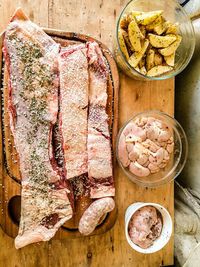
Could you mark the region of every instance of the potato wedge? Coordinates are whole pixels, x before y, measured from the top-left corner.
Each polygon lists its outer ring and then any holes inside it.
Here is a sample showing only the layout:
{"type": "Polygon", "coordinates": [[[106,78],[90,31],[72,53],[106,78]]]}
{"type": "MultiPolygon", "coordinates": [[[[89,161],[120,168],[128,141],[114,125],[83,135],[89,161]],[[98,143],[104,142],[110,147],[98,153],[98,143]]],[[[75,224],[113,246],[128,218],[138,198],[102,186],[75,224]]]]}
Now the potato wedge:
{"type": "Polygon", "coordinates": [[[171,44],[175,41],[176,41],[176,37],[170,36],[161,36],[149,33],[148,36],[150,43],[153,47],[160,48],[168,47],[171,44]]]}
{"type": "Polygon", "coordinates": [[[119,30],[118,33],[118,38],[120,47],[123,54],[128,61],[129,59],[129,55],[125,42],[123,35],[122,30],[119,30]]]}
{"type": "Polygon", "coordinates": [[[139,66],[136,66],[135,69],[136,70],[139,72],[140,72],[139,66]]]}
{"type": "Polygon", "coordinates": [[[165,21],[167,22],[164,22],[154,27],[154,32],[158,34],[159,35],[160,35],[166,31],[169,27],[171,23],[169,21],[165,21]]]}
{"type": "Polygon", "coordinates": [[[144,13],[140,15],[136,15],[135,17],[138,23],[139,24],[144,25],[148,25],[152,23],[157,17],[163,13],[163,10],[158,10],[160,11],[144,12],[144,13]]]}
{"type": "Polygon", "coordinates": [[[131,43],[131,44],[135,51],[140,51],[141,49],[141,43],[140,39],[142,35],[142,33],[141,33],[139,28],[135,20],[132,20],[129,25],[128,28],[128,33],[129,39],[131,43]]]}
{"type": "Polygon", "coordinates": [[[139,63],[139,67],[142,68],[144,65],[145,67],[145,57],[142,57],[142,58],[139,63]]]}
{"type": "Polygon", "coordinates": [[[168,65],[173,67],[175,62],[175,51],[174,53],[168,56],[164,56],[164,58],[165,60],[168,65]]]}
{"type": "Polygon", "coordinates": [[[155,29],[153,28],[159,25],[163,22],[162,16],[161,15],[157,15],[159,16],[151,23],[152,24],[146,25],[146,29],[147,31],[151,31],[155,29]]]}
{"type": "MultiPolygon", "coordinates": [[[[146,29],[144,25],[139,25],[139,28],[141,33],[144,38],[145,38],[146,34],[146,29]]],[[[141,38],[142,38],[142,37],[141,36],[141,38]]]]}
{"type": "Polygon", "coordinates": [[[145,39],[144,44],[142,46],[141,50],[138,52],[134,52],[129,59],[129,61],[128,61],[130,65],[134,68],[136,67],[144,55],[147,49],[149,44],[149,40],[147,39],[145,39]]]}
{"type": "Polygon", "coordinates": [[[171,26],[170,24],[167,30],[166,29],[166,34],[175,34],[179,27],[179,24],[177,23],[172,24],[171,22],[171,26]]]}
{"type": "Polygon", "coordinates": [[[119,25],[120,29],[122,29],[127,30],[129,22],[128,23],[127,15],[123,15],[123,16],[120,21],[119,25]]]}
{"type": "Polygon", "coordinates": [[[144,75],[148,74],[147,73],[147,71],[144,65],[141,69],[140,67],[140,73],[142,73],[144,75]]]}
{"type": "Polygon", "coordinates": [[[131,52],[129,53],[134,52],[134,49],[131,44],[129,39],[128,34],[125,30],[121,29],[123,30],[121,30],[125,41],[126,47],[127,45],[128,52],[131,52]]]}
{"type": "Polygon", "coordinates": [[[130,13],[134,18],[136,15],[140,15],[144,13],[145,12],[139,11],[131,11],[130,13]]]}
{"type": "Polygon", "coordinates": [[[173,68],[169,66],[165,66],[160,65],[156,66],[151,69],[147,72],[147,76],[152,76],[150,77],[158,76],[172,70],[173,68]]]}
{"type": "Polygon", "coordinates": [[[154,59],[154,63],[157,67],[157,65],[162,65],[163,60],[162,55],[158,54],[160,53],[155,52],[154,59]]]}
{"type": "Polygon", "coordinates": [[[149,49],[147,52],[146,61],[146,65],[147,71],[154,67],[154,61],[155,51],[153,49],[149,49]]]}
{"type": "Polygon", "coordinates": [[[129,23],[134,19],[135,19],[136,14],[137,15],[140,15],[144,12],[137,11],[133,11],[128,14],[128,19],[129,23]]]}
{"type": "Polygon", "coordinates": [[[164,56],[168,56],[172,54],[176,51],[179,46],[181,42],[182,38],[180,35],[176,35],[176,39],[177,37],[176,41],[172,43],[172,44],[165,48],[161,49],[158,50],[160,54],[162,54],[164,56]]]}

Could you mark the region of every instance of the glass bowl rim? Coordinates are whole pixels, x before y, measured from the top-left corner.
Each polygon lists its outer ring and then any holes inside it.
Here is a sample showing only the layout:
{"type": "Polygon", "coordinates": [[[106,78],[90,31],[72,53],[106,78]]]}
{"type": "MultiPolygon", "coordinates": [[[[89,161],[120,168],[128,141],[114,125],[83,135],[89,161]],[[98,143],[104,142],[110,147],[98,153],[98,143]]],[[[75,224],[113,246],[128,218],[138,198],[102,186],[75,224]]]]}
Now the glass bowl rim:
{"type": "Polygon", "coordinates": [[[192,37],[193,35],[192,41],[193,39],[191,53],[186,62],[181,69],[173,74],[164,76],[153,77],[145,75],[141,73],[131,66],[125,57],[123,53],[119,44],[118,32],[120,21],[125,9],[126,9],[131,2],[138,1],[136,0],[130,0],[124,7],[121,12],[117,22],[116,32],[117,42],[117,46],[123,59],[128,66],[128,67],[139,75],[146,79],[151,80],[163,80],[171,78],[181,73],[188,65],[194,53],[196,43],[194,27],[187,13],[183,7],[175,0],[167,0],[173,2],[174,2],[180,9],[184,14],[186,18],[187,18],[192,30],[192,37]]]}
{"type": "MultiPolygon", "coordinates": [[[[146,111],[140,112],[133,116],[125,122],[119,131],[117,136],[116,145],[116,154],[118,163],[124,174],[134,183],[141,186],[149,188],[154,188],[162,186],[167,184],[175,180],[177,177],[182,171],[184,167],[187,160],[188,154],[188,140],[184,130],[180,123],[173,117],[166,113],[161,111],[153,110],[148,110],[150,111],[146,111]],[[144,183],[134,179],[126,170],[124,166],[122,164],[119,158],[118,148],[119,144],[119,140],[122,133],[124,129],[130,122],[131,121],[135,119],[136,117],[144,115],[149,113],[156,114],[157,114],[162,117],[162,116],[174,121],[177,126],[180,127],[183,137],[185,144],[185,153],[184,160],[181,167],[177,173],[169,180],[166,179],[166,183],[164,180],[162,183],[158,184],[150,184],[144,183]]],[[[182,151],[180,155],[180,158],[181,158],[183,150],[182,148],[182,151]]],[[[171,169],[167,175],[168,178],[169,176],[171,169]]],[[[182,143],[181,141],[181,145],[182,147],[182,143]]],[[[178,164],[180,161],[180,159],[179,160],[178,164]]]]}

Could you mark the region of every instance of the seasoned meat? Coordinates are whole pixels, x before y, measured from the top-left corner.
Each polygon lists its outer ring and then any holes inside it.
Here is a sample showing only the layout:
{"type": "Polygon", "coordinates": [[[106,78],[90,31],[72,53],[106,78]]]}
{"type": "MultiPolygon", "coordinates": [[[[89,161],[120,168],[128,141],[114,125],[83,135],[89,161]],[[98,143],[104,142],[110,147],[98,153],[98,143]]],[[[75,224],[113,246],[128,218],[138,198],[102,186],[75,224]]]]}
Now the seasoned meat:
{"type": "Polygon", "coordinates": [[[53,125],[56,121],[58,108],[58,85],[59,81],[58,72],[58,58],[59,46],[37,26],[30,21],[19,7],[11,20],[6,31],[4,45],[4,55],[9,76],[8,85],[8,109],[10,124],[19,158],[22,183],[22,198],[20,226],[18,235],[15,240],[15,245],[17,249],[31,243],[41,241],[46,241],[53,237],[58,229],[64,222],[72,217],[72,207],[71,202],[72,198],[71,187],[59,171],[53,158],[51,139],[53,125]]]}
{"type": "Polygon", "coordinates": [[[89,105],[88,128],[88,138],[87,142],[88,156],[88,172],[90,187],[90,194],[91,198],[98,198],[108,196],[114,196],[115,191],[113,183],[112,162],[110,136],[108,124],[108,117],[106,113],[107,97],[107,86],[108,76],[107,69],[103,55],[100,48],[96,42],[90,42],[87,44],[88,48],[89,72],[89,105]]]}
{"type": "Polygon", "coordinates": [[[59,117],[60,123],[60,129],[63,143],[65,167],[67,172],[67,179],[73,178],[81,175],[87,172],[87,124],[88,98],[88,73],[87,50],[86,45],[82,44],[78,45],[72,45],[66,48],[62,48],[59,57],[60,86],[60,113],[59,117]]]}

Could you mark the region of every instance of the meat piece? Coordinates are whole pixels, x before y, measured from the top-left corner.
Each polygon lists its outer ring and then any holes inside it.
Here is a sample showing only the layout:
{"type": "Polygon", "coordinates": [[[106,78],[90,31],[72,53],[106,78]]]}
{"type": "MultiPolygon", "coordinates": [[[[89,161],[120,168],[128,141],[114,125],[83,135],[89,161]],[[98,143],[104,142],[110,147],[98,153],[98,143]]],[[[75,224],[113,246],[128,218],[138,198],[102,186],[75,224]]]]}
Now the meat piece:
{"type": "Polygon", "coordinates": [[[98,224],[103,215],[113,210],[115,206],[115,204],[114,200],[110,197],[105,197],[107,198],[102,198],[95,201],[89,206],[82,216],[79,223],[79,229],[80,233],[84,235],[88,235],[93,232],[95,228],[98,224]]]}
{"type": "Polygon", "coordinates": [[[153,142],[149,139],[147,139],[143,142],[143,146],[144,146],[150,150],[150,151],[155,153],[160,147],[157,145],[155,145],[157,144],[153,142]]]}
{"type": "Polygon", "coordinates": [[[80,45],[72,45],[66,48],[62,48],[59,57],[60,85],[60,114],[59,118],[60,122],[60,128],[63,144],[65,165],[67,173],[67,180],[83,174],[87,172],[87,122],[88,100],[88,74],[87,51],[86,45],[82,44],[80,45]]]}
{"type": "Polygon", "coordinates": [[[118,150],[119,158],[123,166],[126,167],[130,164],[129,156],[126,148],[125,135],[122,133],[120,137],[118,148],[118,150]]]}
{"type": "Polygon", "coordinates": [[[126,148],[129,154],[131,151],[132,151],[134,146],[133,143],[127,143],[126,146],[126,148]]]}
{"type": "MultiPolygon", "coordinates": [[[[140,142],[145,140],[146,138],[146,131],[144,130],[140,127],[135,124],[136,123],[130,122],[125,128],[123,132],[125,135],[127,140],[128,139],[132,138],[132,141],[138,141],[140,142]]],[[[130,143],[130,140],[129,141],[130,143]]]]}
{"type": "Polygon", "coordinates": [[[160,130],[159,128],[154,125],[156,124],[151,123],[153,124],[148,123],[150,124],[146,127],[147,138],[151,140],[151,141],[155,141],[158,140],[159,135],[160,131],[160,130]]]}
{"type": "Polygon", "coordinates": [[[150,162],[155,164],[158,165],[162,163],[163,162],[165,150],[161,147],[161,148],[158,149],[156,153],[151,153],[150,157],[149,155],[149,160],[150,162]]]}
{"type": "Polygon", "coordinates": [[[133,215],[129,223],[128,229],[129,235],[133,243],[134,243],[144,249],[145,249],[151,246],[156,239],[160,236],[162,229],[162,218],[160,213],[152,206],[145,206],[136,211],[133,215]]]}
{"type": "Polygon", "coordinates": [[[57,120],[54,126],[53,125],[52,135],[52,139],[53,151],[56,163],[60,169],[63,173],[64,174],[65,174],[64,163],[64,156],[62,143],[62,139],[60,131],[59,121],[57,118],[57,120]]]}
{"type": "Polygon", "coordinates": [[[132,133],[132,130],[134,126],[134,124],[131,120],[131,122],[127,124],[123,131],[123,134],[126,136],[131,133],[132,133]]]}
{"type": "Polygon", "coordinates": [[[148,155],[148,151],[144,146],[139,143],[135,143],[135,146],[134,144],[132,151],[129,153],[129,157],[133,162],[137,160],[138,159],[140,155],[148,155]]]}
{"type": "Polygon", "coordinates": [[[158,165],[154,163],[150,163],[148,166],[149,169],[151,173],[155,173],[159,171],[160,170],[159,166],[163,166],[160,164],[158,167],[158,165]]]}
{"type": "Polygon", "coordinates": [[[156,224],[155,224],[152,226],[150,234],[148,235],[148,239],[154,241],[161,235],[162,229],[162,222],[161,215],[157,214],[157,220],[156,224]]]}
{"type": "MultiPolygon", "coordinates": [[[[133,162],[135,162],[139,157],[139,153],[138,155],[136,148],[135,150],[135,145],[132,150],[129,154],[129,159],[133,162]]],[[[130,162],[129,163],[130,165],[130,162]]]]}
{"type": "MultiPolygon", "coordinates": [[[[165,163],[167,161],[169,161],[170,157],[170,156],[167,150],[164,150],[164,159],[165,163]]],[[[174,145],[173,143],[172,145],[174,145]]]]}
{"type": "Polygon", "coordinates": [[[53,124],[56,122],[58,107],[58,59],[59,46],[36,25],[31,22],[24,14],[20,7],[15,13],[10,22],[5,33],[4,48],[4,56],[9,76],[8,85],[8,111],[11,128],[20,161],[20,169],[22,181],[22,192],[21,215],[19,231],[18,235],[15,240],[15,245],[17,249],[34,242],[46,241],[52,238],[58,229],[64,222],[72,217],[72,196],[70,184],[66,182],[64,178],[53,161],[52,146],[51,141],[53,124]]]}
{"type": "Polygon", "coordinates": [[[164,142],[168,141],[168,140],[171,136],[170,132],[168,131],[170,130],[161,130],[158,138],[158,142],[161,142],[159,143],[164,142]]]}
{"type": "Polygon", "coordinates": [[[142,127],[146,124],[148,119],[145,117],[139,117],[141,118],[137,118],[135,121],[136,125],[140,127],[142,127]]]}
{"type": "Polygon", "coordinates": [[[129,133],[126,137],[126,143],[142,142],[141,141],[143,140],[132,133],[129,133]]]}
{"type": "Polygon", "coordinates": [[[113,182],[112,163],[111,146],[109,129],[108,122],[108,117],[106,113],[107,97],[107,86],[108,76],[106,64],[100,48],[96,42],[90,42],[87,44],[88,48],[89,72],[89,105],[88,128],[88,138],[87,142],[88,156],[88,173],[90,188],[90,198],[98,198],[108,196],[114,196],[115,192],[113,182]]]}
{"type": "Polygon", "coordinates": [[[141,165],[144,165],[148,160],[148,155],[144,154],[143,152],[141,155],[140,153],[138,160],[137,158],[137,162],[141,165]]]}
{"type": "Polygon", "coordinates": [[[174,149],[174,143],[169,143],[171,144],[168,144],[166,148],[168,152],[168,153],[172,153],[174,149]]]}
{"type": "Polygon", "coordinates": [[[144,177],[149,175],[150,173],[149,169],[140,165],[138,162],[131,162],[129,166],[129,168],[130,172],[131,172],[135,175],[140,177],[144,177]]]}

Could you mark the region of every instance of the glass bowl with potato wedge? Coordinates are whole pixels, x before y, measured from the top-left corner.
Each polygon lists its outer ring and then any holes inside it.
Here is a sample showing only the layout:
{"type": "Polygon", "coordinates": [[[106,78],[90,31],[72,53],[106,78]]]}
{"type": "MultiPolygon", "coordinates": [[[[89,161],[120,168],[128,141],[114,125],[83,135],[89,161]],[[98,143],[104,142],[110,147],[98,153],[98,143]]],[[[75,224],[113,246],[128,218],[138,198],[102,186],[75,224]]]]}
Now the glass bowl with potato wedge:
{"type": "Polygon", "coordinates": [[[195,46],[195,38],[193,26],[188,16],[183,8],[174,0],[154,0],[131,0],[125,7],[121,13],[117,23],[116,36],[114,44],[114,52],[115,58],[119,66],[129,77],[140,80],[161,80],[170,78],[180,73],[188,64],[193,54],[195,46]]]}

